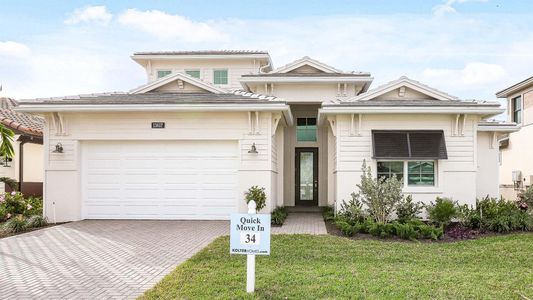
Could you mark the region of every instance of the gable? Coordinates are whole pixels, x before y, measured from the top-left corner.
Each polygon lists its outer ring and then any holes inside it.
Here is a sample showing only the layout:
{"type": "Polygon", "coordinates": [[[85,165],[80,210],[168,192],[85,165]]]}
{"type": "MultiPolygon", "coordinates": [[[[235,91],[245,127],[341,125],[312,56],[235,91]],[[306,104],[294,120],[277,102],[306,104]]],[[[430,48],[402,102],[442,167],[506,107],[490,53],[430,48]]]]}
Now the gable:
{"type": "Polygon", "coordinates": [[[157,92],[178,93],[211,93],[211,92],[204,89],[195,85],[189,83],[179,79],[177,79],[161,86],[155,89],[150,91],[151,92],[157,92]]]}
{"type": "Polygon", "coordinates": [[[460,100],[456,97],[428,86],[403,76],[398,79],[390,82],[367,92],[347,100],[348,101],[371,100],[375,99],[378,100],[392,100],[396,99],[413,100],[447,100],[451,101],[456,100],[460,100]]]}
{"type": "Polygon", "coordinates": [[[303,74],[308,74],[325,73],[324,71],[320,70],[319,69],[307,64],[292,70],[286,73],[303,74]]]}
{"type": "Polygon", "coordinates": [[[403,86],[393,90],[380,95],[379,95],[371,100],[439,100],[434,97],[428,95],[419,91],[403,86]]]}
{"type": "Polygon", "coordinates": [[[220,93],[227,93],[227,90],[215,86],[211,84],[182,73],[175,73],[167,76],[139,87],[130,91],[130,93],[135,94],[153,92],[169,92],[178,93],[182,92],[187,93],[196,92],[202,92],[219,94],[220,93]]]}

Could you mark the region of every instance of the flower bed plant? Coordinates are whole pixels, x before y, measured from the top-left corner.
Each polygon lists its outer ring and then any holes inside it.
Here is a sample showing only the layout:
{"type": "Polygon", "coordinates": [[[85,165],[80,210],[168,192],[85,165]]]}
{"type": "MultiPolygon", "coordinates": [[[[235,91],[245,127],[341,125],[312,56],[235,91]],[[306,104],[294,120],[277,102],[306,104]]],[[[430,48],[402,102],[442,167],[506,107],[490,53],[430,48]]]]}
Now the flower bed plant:
{"type": "Polygon", "coordinates": [[[43,203],[41,198],[33,197],[25,197],[21,192],[12,192],[10,193],[5,193],[0,195],[0,231],[5,234],[10,234],[19,233],[34,228],[42,227],[47,225],[47,221],[45,217],[42,216],[42,211],[43,203]]]}
{"type": "Polygon", "coordinates": [[[288,212],[286,208],[284,207],[277,207],[272,211],[271,216],[271,224],[274,225],[280,226],[283,225],[283,224],[286,219],[288,215],[288,212]]]}

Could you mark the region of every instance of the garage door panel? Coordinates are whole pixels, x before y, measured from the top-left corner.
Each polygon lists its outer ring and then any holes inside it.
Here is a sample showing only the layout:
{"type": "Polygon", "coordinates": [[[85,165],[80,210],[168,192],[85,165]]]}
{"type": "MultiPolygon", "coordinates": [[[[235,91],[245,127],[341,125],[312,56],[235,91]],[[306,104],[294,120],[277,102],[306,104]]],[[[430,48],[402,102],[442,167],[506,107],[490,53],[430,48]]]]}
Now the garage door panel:
{"type": "Polygon", "coordinates": [[[237,211],[237,178],[238,158],[237,143],[232,141],[112,141],[107,142],[88,142],[84,147],[84,195],[83,214],[85,218],[138,219],[228,219],[230,214],[237,211]]]}

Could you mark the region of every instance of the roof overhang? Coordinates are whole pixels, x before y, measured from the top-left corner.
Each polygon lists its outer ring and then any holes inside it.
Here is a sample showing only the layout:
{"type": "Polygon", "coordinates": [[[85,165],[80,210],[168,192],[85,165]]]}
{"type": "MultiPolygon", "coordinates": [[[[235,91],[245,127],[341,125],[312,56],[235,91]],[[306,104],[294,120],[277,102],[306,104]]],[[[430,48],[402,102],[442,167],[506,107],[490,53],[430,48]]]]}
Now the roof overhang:
{"type": "Polygon", "coordinates": [[[502,90],[496,93],[497,98],[505,98],[517,92],[530,86],[533,86],[533,76],[502,90]]]}
{"type": "Polygon", "coordinates": [[[288,125],[292,127],[293,121],[293,117],[289,106],[284,102],[279,103],[274,103],[252,104],[245,103],[241,104],[63,104],[21,103],[16,109],[16,111],[30,113],[76,112],[241,112],[251,111],[268,112],[282,112],[288,125]]]}
{"type": "Polygon", "coordinates": [[[493,107],[483,107],[473,106],[469,107],[459,106],[454,107],[448,106],[439,107],[429,106],[389,107],[363,106],[351,106],[327,105],[319,109],[318,122],[321,125],[327,115],[350,114],[458,114],[479,115],[484,118],[491,117],[500,114],[505,111],[505,109],[493,107]]]}
{"type": "Polygon", "coordinates": [[[263,60],[267,61],[270,66],[274,66],[273,65],[270,55],[267,53],[252,53],[248,54],[200,54],[176,55],[168,54],[164,55],[160,54],[135,54],[130,57],[136,62],[142,66],[145,67],[148,61],[177,60],[233,60],[254,59],[263,60]]]}
{"type": "Polygon", "coordinates": [[[344,77],[340,76],[324,77],[323,76],[319,77],[291,77],[283,76],[285,77],[269,76],[247,76],[245,77],[241,77],[240,80],[241,84],[245,90],[250,91],[250,86],[254,84],[276,83],[279,84],[293,84],[308,83],[321,84],[344,83],[362,83],[363,87],[363,92],[367,90],[374,78],[372,77],[363,77],[348,76],[344,77]]]}
{"type": "Polygon", "coordinates": [[[516,132],[520,130],[521,126],[515,123],[493,124],[484,124],[480,123],[479,125],[478,123],[477,131],[484,132],[503,132],[507,133],[516,132]]]}

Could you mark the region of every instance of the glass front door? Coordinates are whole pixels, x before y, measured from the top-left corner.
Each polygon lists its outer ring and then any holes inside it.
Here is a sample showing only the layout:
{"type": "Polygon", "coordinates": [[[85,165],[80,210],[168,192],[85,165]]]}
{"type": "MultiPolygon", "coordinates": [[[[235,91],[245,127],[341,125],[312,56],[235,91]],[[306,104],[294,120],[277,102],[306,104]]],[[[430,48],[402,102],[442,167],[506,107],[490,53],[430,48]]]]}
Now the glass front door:
{"type": "Polygon", "coordinates": [[[318,205],[318,148],[296,148],[296,188],[295,186],[296,205],[305,205],[307,206],[318,205]]]}

